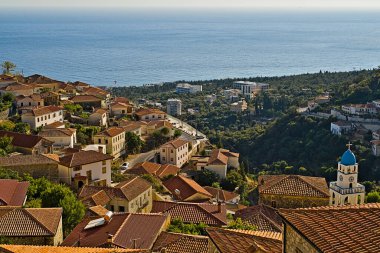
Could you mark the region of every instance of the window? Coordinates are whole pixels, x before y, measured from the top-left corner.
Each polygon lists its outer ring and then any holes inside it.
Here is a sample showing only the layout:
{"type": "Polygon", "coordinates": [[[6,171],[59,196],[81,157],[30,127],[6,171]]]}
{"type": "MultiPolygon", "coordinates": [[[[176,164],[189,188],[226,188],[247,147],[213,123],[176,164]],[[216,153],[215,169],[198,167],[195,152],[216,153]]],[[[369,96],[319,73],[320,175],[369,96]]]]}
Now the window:
{"type": "Polygon", "coordinates": [[[173,153],[173,150],[171,150],[171,153],[173,153]]]}
{"type": "Polygon", "coordinates": [[[165,161],[167,159],[164,157],[162,157],[162,160],[165,161]]]}
{"type": "Polygon", "coordinates": [[[173,158],[171,158],[171,162],[173,162],[173,158]]]}
{"type": "Polygon", "coordinates": [[[108,140],[105,140],[105,143],[108,144],[108,140]]]}
{"type": "Polygon", "coordinates": [[[123,206],[119,206],[119,212],[125,212],[125,207],[123,206]]]}
{"type": "Polygon", "coordinates": [[[102,167],[102,173],[105,174],[107,173],[107,171],[106,167],[102,167]]]}
{"type": "Polygon", "coordinates": [[[276,208],[276,201],[271,201],[271,206],[274,208],[276,208]]]}
{"type": "Polygon", "coordinates": [[[165,152],[165,149],[162,149],[162,152],[165,152]]]}
{"type": "Polygon", "coordinates": [[[106,165],[106,160],[104,160],[103,162],[102,160],[102,165],[106,165]]]}
{"type": "Polygon", "coordinates": [[[56,113],[53,113],[53,117],[56,117],[56,113]]]}
{"type": "Polygon", "coordinates": [[[100,144],[101,143],[101,139],[98,139],[98,143],[100,144]]]}
{"type": "Polygon", "coordinates": [[[23,102],[21,102],[21,106],[23,106],[23,102]]]}
{"type": "Polygon", "coordinates": [[[86,172],[87,178],[89,181],[92,181],[92,171],[90,170],[86,172]]]}

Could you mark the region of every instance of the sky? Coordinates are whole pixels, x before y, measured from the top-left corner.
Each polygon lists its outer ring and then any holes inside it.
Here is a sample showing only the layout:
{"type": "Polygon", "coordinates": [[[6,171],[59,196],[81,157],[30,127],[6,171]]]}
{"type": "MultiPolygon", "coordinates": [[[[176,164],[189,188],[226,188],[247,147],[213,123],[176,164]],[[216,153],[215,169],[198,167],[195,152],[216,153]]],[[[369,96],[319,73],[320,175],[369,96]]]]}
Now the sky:
{"type": "Polygon", "coordinates": [[[0,8],[31,8],[29,7],[40,8],[42,7],[51,8],[124,8],[128,9],[139,8],[148,8],[153,9],[157,8],[170,9],[185,9],[189,8],[200,9],[227,9],[231,8],[240,9],[269,10],[279,10],[283,9],[290,10],[370,10],[375,11],[380,10],[380,0],[11,0],[0,0],[0,8]]]}

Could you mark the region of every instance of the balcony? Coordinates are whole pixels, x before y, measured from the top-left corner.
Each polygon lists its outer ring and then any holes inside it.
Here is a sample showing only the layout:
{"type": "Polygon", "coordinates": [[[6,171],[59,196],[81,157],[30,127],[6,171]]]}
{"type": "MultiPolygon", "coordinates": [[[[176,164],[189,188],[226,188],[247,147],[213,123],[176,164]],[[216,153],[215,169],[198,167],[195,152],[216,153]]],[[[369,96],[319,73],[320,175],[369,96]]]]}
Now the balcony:
{"type": "Polygon", "coordinates": [[[361,193],[365,193],[365,186],[364,186],[360,184],[359,183],[357,187],[347,188],[342,188],[338,186],[337,186],[336,182],[330,182],[330,188],[337,192],[338,192],[343,195],[350,194],[361,193]]]}

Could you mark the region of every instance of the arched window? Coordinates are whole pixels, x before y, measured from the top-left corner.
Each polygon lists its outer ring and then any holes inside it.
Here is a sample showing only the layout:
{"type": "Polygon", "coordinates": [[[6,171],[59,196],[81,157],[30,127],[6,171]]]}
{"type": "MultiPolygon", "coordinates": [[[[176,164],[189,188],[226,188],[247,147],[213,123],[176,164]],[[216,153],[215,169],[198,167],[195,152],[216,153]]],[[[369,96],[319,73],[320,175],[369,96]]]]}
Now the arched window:
{"type": "Polygon", "coordinates": [[[350,183],[349,186],[349,188],[352,188],[352,183],[350,183]]]}
{"type": "Polygon", "coordinates": [[[348,197],[345,197],[344,204],[345,205],[349,204],[348,203],[348,197]]]}

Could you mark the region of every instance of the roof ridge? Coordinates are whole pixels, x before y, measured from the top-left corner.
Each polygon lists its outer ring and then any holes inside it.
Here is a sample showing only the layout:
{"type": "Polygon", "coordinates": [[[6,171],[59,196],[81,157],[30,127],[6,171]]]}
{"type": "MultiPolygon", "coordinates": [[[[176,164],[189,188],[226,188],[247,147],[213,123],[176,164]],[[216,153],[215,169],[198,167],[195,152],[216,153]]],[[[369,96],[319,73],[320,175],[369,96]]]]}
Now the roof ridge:
{"type": "MultiPolygon", "coordinates": [[[[213,213],[208,211],[202,206],[196,203],[194,204],[203,210],[203,211],[207,213],[212,215],[212,217],[213,217],[224,224],[225,224],[227,223],[218,217],[213,213]]],[[[211,203],[210,205],[212,205],[211,203]]]]}
{"type": "Polygon", "coordinates": [[[128,216],[127,216],[119,227],[115,234],[114,235],[111,240],[112,244],[114,244],[114,238],[116,238],[120,232],[120,230],[121,230],[132,215],[132,213],[128,213],[128,216]]]}
{"type": "MultiPolygon", "coordinates": [[[[312,184],[309,183],[311,182],[308,182],[304,179],[308,176],[305,176],[297,175],[299,179],[306,183],[315,190],[327,196],[329,196],[329,194],[328,194],[315,186],[312,184]]],[[[307,177],[310,178],[316,178],[314,177],[307,177]]]]}

